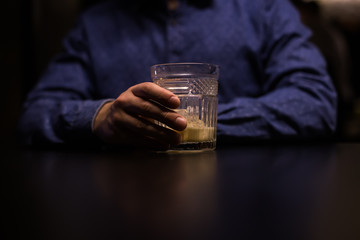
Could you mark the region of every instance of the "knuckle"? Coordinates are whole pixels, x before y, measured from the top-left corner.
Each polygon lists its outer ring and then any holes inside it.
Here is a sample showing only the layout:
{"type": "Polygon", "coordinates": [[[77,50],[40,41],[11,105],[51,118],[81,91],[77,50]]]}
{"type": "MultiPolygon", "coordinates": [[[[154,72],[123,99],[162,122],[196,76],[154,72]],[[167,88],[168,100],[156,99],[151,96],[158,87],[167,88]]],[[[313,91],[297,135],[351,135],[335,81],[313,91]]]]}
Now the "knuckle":
{"type": "Polygon", "coordinates": [[[147,94],[151,89],[151,83],[149,82],[145,82],[140,84],[139,84],[133,87],[132,90],[133,94],[139,96],[146,96],[147,94]]]}
{"type": "Polygon", "coordinates": [[[152,104],[151,103],[147,101],[143,101],[140,106],[143,112],[151,112],[152,106],[152,104]]]}
{"type": "Polygon", "coordinates": [[[163,113],[162,111],[161,118],[163,119],[160,121],[171,127],[175,127],[176,123],[175,124],[175,119],[176,119],[178,115],[175,113],[171,111],[164,111],[163,113]]]}
{"type": "Polygon", "coordinates": [[[113,105],[114,105],[115,108],[125,109],[129,108],[129,107],[131,104],[132,100],[131,96],[130,96],[126,94],[123,94],[121,95],[115,100],[113,105]]]}
{"type": "Polygon", "coordinates": [[[148,82],[144,82],[142,85],[142,86],[144,90],[145,91],[149,91],[152,87],[153,86],[152,83],[148,82]]]}
{"type": "Polygon", "coordinates": [[[126,97],[125,99],[124,95],[120,95],[114,102],[114,105],[117,106],[124,106],[126,103],[126,97]]]}
{"type": "Polygon", "coordinates": [[[163,122],[164,121],[166,122],[171,119],[171,113],[168,111],[163,111],[161,115],[162,115],[163,122]]]}

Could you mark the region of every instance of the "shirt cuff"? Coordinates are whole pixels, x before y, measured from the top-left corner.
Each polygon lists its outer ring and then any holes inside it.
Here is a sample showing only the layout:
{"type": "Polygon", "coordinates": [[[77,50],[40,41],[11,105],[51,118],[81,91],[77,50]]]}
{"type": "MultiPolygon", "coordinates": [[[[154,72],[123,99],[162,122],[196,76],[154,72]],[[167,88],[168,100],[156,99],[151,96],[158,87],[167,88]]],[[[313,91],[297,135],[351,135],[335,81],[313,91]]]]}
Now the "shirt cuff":
{"type": "Polygon", "coordinates": [[[116,99],[105,99],[107,100],[103,100],[98,107],[95,112],[92,118],[91,125],[91,130],[93,134],[94,132],[94,126],[96,117],[100,110],[106,103],[114,101],[116,99]]]}

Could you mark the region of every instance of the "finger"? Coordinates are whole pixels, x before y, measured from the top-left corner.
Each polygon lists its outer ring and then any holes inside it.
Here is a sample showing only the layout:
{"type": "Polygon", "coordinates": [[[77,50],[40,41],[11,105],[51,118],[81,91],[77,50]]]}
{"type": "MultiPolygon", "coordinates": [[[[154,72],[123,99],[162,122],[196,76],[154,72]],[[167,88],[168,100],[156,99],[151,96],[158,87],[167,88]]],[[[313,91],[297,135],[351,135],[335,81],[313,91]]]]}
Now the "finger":
{"type": "MultiPolygon", "coordinates": [[[[124,129],[128,129],[132,132],[138,136],[142,136],[138,139],[144,139],[145,136],[149,138],[154,139],[158,142],[168,145],[178,145],[181,141],[181,136],[177,133],[172,130],[155,124],[147,120],[140,117],[135,117],[131,115],[125,115],[119,119],[114,122],[115,123],[113,131],[114,131],[116,135],[120,136],[124,136],[124,129]]],[[[128,135],[131,137],[133,135],[128,135]]]]}
{"type": "Polygon", "coordinates": [[[150,99],[161,104],[162,105],[169,108],[173,108],[174,109],[179,107],[180,105],[180,101],[178,97],[173,93],[159,86],[154,83],[148,82],[144,83],[142,83],[135,86],[131,88],[132,93],[136,96],[140,97],[144,99],[150,99]]]}
{"type": "Polygon", "coordinates": [[[144,118],[148,118],[156,120],[176,130],[181,131],[185,129],[187,125],[187,121],[184,117],[172,110],[165,107],[154,102],[145,100],[141,98],[137,98],[139,99],[134,99],[134,102],[126,109],[130,114],[135,115],[140,115],[144,117],[144,118]]]}

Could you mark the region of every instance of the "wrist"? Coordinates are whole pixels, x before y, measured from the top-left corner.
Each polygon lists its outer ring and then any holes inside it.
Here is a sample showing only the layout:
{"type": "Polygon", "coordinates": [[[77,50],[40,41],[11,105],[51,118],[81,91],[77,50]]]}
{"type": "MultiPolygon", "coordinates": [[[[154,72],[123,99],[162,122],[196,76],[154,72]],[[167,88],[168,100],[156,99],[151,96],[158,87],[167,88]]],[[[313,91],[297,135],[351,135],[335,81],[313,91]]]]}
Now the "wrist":
{"type": "Polygon", "coordinates": [[[109,99],[102,102],[99,106],[93,117],[92,124],[92,131],[94,134],[99,127],[100,123],[104,121],[106,118],[106,114],[108,111],[114,100],[113,99],[109,99]]]}

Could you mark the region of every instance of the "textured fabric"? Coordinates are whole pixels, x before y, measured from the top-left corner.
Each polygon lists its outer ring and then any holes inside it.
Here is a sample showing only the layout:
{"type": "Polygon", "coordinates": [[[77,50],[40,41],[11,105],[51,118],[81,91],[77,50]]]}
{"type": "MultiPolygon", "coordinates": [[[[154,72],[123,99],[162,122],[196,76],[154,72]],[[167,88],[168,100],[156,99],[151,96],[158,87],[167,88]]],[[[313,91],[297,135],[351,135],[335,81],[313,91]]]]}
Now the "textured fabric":
{"type": "Polygon", "coordinates": [[[318,51],[307,41],[311,33],[300,22],[298,14],[291,4],[286,0],[192,0],[181,0],[179,8],[174,11],[168,11],[164,1],[109,1],[90,9],[81,15],[76,26],[64,41],[64,52],[51,62],[47,70],[27,99],[19,126],[22,140],[27,143],[95,141],[91,130],[91,122],[97,110],[106,99],[115,98],[132,85],[150,80],[149,66],[156,64],[170,62],[206,62],[220,65],[219,93],[218,136],[249,138],[315,137],[328,135],[334,132],[336,124],[336,93],[326,71],[325,63],[318,51]]]}

